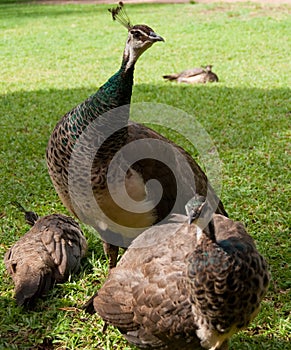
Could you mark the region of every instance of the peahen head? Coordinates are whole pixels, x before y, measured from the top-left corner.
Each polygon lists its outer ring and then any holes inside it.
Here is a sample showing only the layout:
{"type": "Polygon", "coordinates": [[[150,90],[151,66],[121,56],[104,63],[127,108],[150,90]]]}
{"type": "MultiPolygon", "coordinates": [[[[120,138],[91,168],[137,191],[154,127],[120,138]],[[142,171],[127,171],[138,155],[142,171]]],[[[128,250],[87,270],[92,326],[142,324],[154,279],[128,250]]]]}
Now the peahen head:
{"type": "Polygon", "coordinates": [[[189,200],[185,206],[186,213],[188,217],[188,223],[190,224],[198,219],[204,206],[205,206],[205,197],[195,194],[194,197],[189,200]]]}
{"type": "Polygon", "coordinates": [[[37,214],[34,212],[25,210],[23,206],[19,203],[15,201],[14,201],[10,203],[17,207],[20,211],[24,212],[25,216],[26,223],[27,223],[31,226],[33,226],[39,218],[38,214],[37,214]]]}
{"type": "Polygon", "coordinates": [[[213,221],[213,211],[206,198],[195,193],[194,197],[189,200],[185,206],[186,213],[188,217],[188,223],[190,224],[195,223],[199,228],[196,233],[199,235],[198,240],[203,232],[210,239],[214,242],[216,241],[215,234],[215,229],[213,221]]]}
{"type": "Polygon", "coordinates": [[[132,25],[126,12],[123,3],[119,1],[119,5],[115,8],[108,10],[111,12],[113,20],[116,20],[124,26],[128,31],[128,36],[125,49],[124,51],[123,60],[126,64],[126,69],[132,67],[140,56],[144,52],[149,48],[156,42],[165,40],[162,37],[156,34],[153,29],[148,26],[143,24],[139,25],[132,25]]]}
{"type": "Polygon", "coordinates": [[[212,71],[212,67],[214,66],[210,65],[205,65],[207,66],[202,66],[202,69],[203,67],[206,71],[207,72],[211,72],[212,71]]]}

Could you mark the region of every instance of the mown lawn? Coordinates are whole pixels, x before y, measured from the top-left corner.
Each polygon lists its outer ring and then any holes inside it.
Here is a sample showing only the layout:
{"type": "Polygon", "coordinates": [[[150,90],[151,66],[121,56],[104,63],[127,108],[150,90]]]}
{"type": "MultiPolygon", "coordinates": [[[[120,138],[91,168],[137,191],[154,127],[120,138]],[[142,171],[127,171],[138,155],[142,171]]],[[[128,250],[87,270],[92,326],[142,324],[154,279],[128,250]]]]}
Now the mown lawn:
{"type": "MultiPolygon", "coordinates": [[[[208,5],[196,4],[164,5],[152,4],[128,5],[128,12],[133,23],[141,22],[151,25],[167,42],[157,44],[142,56],[136,67],[133,102],[161,103],[178,108],[196,119],[202,126],[216,146],[223,165],[222,189],[221,197],[231,218],[243,221],[254,238],[261,253],[267,258],[272,276],[271,286],[262,306],[262,311],[249,328],[233,337],[231,350],[288,349],[291,329],[290,324],[290,146],[291,84],[290,67],[291,42],[290,35],[290,6],[276,6],[249,4],[219,4],[208,5]],[[211,63],[220,79],[219,83],[200,86],[177,85],[164,82],[161,75],[211,63]]],[[[17,201],[42,215],[55,212],[67,213],[54,191],[47,172],[45,160],[45,148],[52,129],[61,116],[92,93],[118,69],[126,36],[126,30],[112,21],[105,5],[75,5],[55,6],[31,4],[6,4],[0,3],[1,47],[1,97],[0,110],[1,120],[0,221],[1,225],[0,240],[0,349],[129,349],[119,333],[111,327],[104,336],[102,330],[103,324],[98,317],[85,314],[79,307],[102,285],[107,273],[107,264],[98,235],[88,227],[82,226],[89,243],[89,251],[79,274],[63,285],[57,286],[45,300],[40,300],[34,313],[17,307],[13,298],[13,284],[6,272],[2,259],[6,250],[29,229],[22,215],[10,202],[17,201]]],[[[193,127],[190,117],[188,124],[185,118],[179,128],[187,134],[193,127]]],[[[167,137],[176,138],[174,133],[166,131],[167,137]]],[[[170,124],[179,124],[173,115],[170,124]]],[[[180,140],[182,147],[188,143],[180,140]]]]}

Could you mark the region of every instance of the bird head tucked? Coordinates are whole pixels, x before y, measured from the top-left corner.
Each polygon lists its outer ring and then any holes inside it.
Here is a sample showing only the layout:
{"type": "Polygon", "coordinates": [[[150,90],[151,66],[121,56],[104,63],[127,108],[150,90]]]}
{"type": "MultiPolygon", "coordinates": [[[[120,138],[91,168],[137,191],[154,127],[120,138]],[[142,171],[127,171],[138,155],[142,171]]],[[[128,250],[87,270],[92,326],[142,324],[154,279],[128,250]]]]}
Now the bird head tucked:
{"type": "Polygon", "coordinates": [[[203,208],[206,204],[206,198],[202,196],[196,195],[188,201],[185,206],[186,213],[188,217],[188,223],[190,224],[198,219],[201,214],[201,212],[203,208]]]}
{"type": "Polygon", "coordinates": [[[212,67],[214,66],[210,65],[205,65],[207,66],[202,66],[202,69],[203,67],[206,71],[207,72],[211,72],[212,71],[212,67]]]}
{"type": "Polygon", "coordinates": [[[39,218],[38,214],[32,211],[29,211],[25,210],[23,206],[19,203],[15,201],[12,201],[11,204],[12,204],[18,208],[21,211],[25,214],[25,218],[26,222],[27,223],[31,226],[33,226],[39,218]]]}
{"type": "Polygon", "coordinates": [[[188,224],[195,223],[198,228],[197,233],[200,239],[202,232],[209,238],[214,242],[216,241],[215,234],[215,230],[213,220],[213,215],[214,213],[206,198],[195,193],[194,197],[189,200],[185,206],[185,208],[188,218],[188,224]]]}
{"type": "Polygon", "coordinates": [[[108,9],[111,14],[114,21],[116,20],[125,27],[128,31],[128,37],[126,45],[126,52],[125,56],[130,58],[130,63],[135,63],[139,56],[156,42],[165,40],[162,37],[155,33],[153,29],[148,26],[144,24],[136,25],[132,25],[132,24],[125,10],[124,5],[121,1],[118,6],[114,8],[108,9]]]}

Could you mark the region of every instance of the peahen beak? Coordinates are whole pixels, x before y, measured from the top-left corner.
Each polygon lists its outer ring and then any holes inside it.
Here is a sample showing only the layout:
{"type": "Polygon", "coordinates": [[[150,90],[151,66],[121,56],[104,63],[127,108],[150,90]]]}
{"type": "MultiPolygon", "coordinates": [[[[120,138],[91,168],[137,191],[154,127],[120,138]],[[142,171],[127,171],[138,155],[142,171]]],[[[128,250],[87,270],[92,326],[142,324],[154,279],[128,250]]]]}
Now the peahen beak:
{"type": "Polygon", "coordinates": [[[155,42],[160,41],[165,42],[164,38],[158,35],[154,32],[150,32],[149,37],[149,39],[153,42],[155,42]]]}

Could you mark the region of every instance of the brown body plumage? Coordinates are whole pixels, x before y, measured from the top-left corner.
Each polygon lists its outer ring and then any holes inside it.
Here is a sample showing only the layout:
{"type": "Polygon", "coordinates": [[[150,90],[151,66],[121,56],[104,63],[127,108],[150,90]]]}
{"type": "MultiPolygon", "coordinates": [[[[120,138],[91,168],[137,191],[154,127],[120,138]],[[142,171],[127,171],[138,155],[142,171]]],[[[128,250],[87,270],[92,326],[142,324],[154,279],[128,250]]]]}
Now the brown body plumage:
{"type": "MultiPolygon", "coordinates": [[[[133,81],[134,66],[141,54],[155,43],[164,40],[146,25],[132,25],[122,10],[122,3],[117,9],[111,10],[114,19],[119,20],[128,30],[128,36],[124,51],[121,67],[96,93],[64,116],[56,126],[50,138],[47,149],[47,162],[50,176],[59,196],[66,207],[83,222],[92,226],[100,233],[104,243],[104,249],[110,258],[110,267],[114,267],[117,261],[118,247],[127,247],[134,238],[148,227],[167,218],[176,202],[177,196],[176,178],[168,166],[152,158],[147,157],[132,164],[125,158],[120,160],[119,165],[125,172],[125,178],[117,174],[119,169],[115,169],[109,177],[108,172],[109,166],[115,154],[125,146],[132,144],[131,154],[141,152],[135,146],[133,141],[148,140],[147,146],[149,152],[159,153],[158,145],[153,141],[160,141],[170,144],[183,156],[193,173],[191,184],[187,184],[183,206],[176,211],[183,210],[184,203],[197,191],[200,195],[206,195],[207,191],[210,197],[214,198],[214,206],[218,206],[217,212],[226,215],[224,208],[209,184],[206,176],[199,166],[188,153],[151,129],[137,123],[128,123],[133,81]],[[125,183],[126,192],[136,203],[137,208],[145,202],[145,210],[137,211],[129,210],[116,203],[107,184],[111,184],[117,190],[125,183]],[[155,178],[161,185],[163,189],[163,194],[158,204],[153,208],[147,210],[147,204],[155,201],[156,192],[147,193],[146,182],[155,178]],[[80,140],[85,133],[87,142],[85,146],[80,146],[80,140]],[[88,198],[92,191],[94,198],[91,202],[88,198]],[[81,152],[74,152],[74,162],[72,162],[73,151],[77,149],[81,152]],[[98,142],[103,145],[96,152],[98,142]],[[88,161],[93,154],[92,162],[88,161]],[[69,186],[69,178],[73,179],[69,186]],[[91,187],[86,189],[88,182],[91,187]]],[[[182,179],[184,170],[177,163],[176,167],[180,173],[182,179]]],[[[172,154],[172,163],[176,164],[172,154]]],[[[126,203],[127,199],[120,201],[126,203]]]]}
{"type": "Polygon", "coordinates": [[[218,76],[213,72],[212,71],[212,65],[208,65],[200,68],[196,68],[185,70],[179,73],[170,74],[168,75],[164,75],[163,78],[170,81],[175,81],[179,83],[186,83],[190,84],[203,83],[214,82],[218,82],[218,76]]]}
{"type": "Polygon", "coordinates": [[[173,223],[153,227],[139,236],[127,250],[116,268],[112,270],[107,280],[94,299],[94,308],[105,321],[119,328],[129,342],[141,348],[149,349],[154,348],[173,350],[228,349],[228,341],[232,334],[247,326],[259,311],[260,303],[267,290],[269,278],[265,260],[257,251],[253,240],[247,233],[243,225],[218,214],[214,214],[212,219],[208,225],[199,219],[189,224],[186,216],[179,215],[173,217],[173,223]]]}
{"type": "Polygon", "coordinates": [[[84,256],[87,249],[87,245],[86,240],[78,224],[71,218],[61,214],[53,214],[39,218],[33,223],[33,227],[10,248],[5,255],[4,260],[7,270],[12,277],[15,285],[15,295],[18,306],[22,305],[30,307],[34,306],[35,300],[39,297],[43,296],[52,288],[55,283],[61,283],[66,281],[70,274],[77,272],[80,267],[80,260],[84,256]]]}

